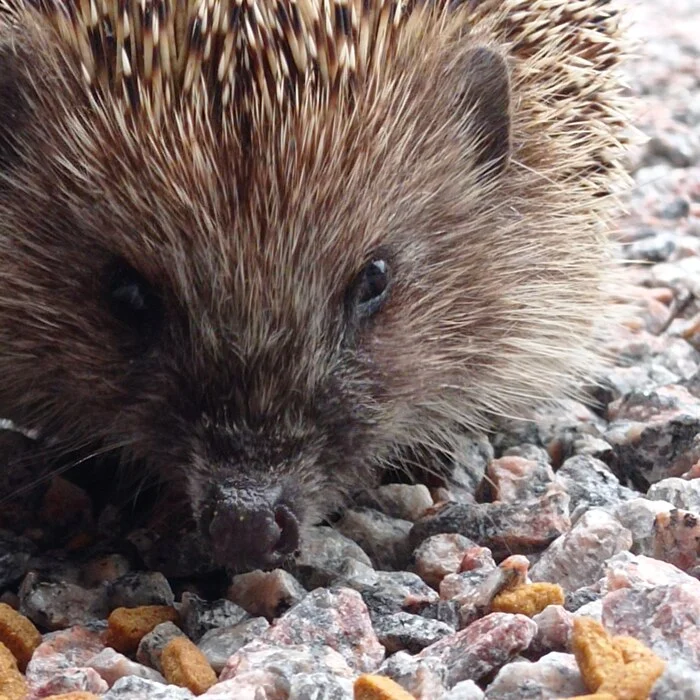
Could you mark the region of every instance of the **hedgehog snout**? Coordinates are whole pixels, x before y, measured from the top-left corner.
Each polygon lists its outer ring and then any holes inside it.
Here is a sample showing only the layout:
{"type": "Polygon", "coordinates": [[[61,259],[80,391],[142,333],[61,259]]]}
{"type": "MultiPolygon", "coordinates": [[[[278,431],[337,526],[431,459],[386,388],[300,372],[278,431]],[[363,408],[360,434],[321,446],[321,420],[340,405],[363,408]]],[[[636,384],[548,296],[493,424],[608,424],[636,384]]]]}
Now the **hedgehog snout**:
{"type": "Polygon", "coordinates": [[[213,556],[218,565],[227,568],[270,568],[279,565],[285,557],[293,553],[299,546],[300,531],[299,520],[291,504],[284,501],[284,496],[279,489],[270,490],[239,486],[229,481],[215,487],[210,513],[202,523],[211,543],[213,556]]]}

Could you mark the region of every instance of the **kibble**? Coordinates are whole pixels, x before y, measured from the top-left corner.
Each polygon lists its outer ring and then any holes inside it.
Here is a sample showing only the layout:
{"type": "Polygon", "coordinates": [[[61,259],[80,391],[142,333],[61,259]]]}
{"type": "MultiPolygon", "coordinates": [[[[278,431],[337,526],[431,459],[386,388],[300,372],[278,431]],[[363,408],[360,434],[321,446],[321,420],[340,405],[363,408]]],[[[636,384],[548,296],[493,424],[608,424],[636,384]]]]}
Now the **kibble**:
{"type": "Polygon", "coordinates": [[[0,642],[0,697],[3,700],[23,700],[27,697],[28,689],[26,681],[18,669],[17,660],[8,647],[0,642]]]}
{"type": "Polygon", "coordinates": [[[370,674],[366,674],[359,677],[354,684],[354,700],[414,700],[412,695],[390,678],[383,676],[370,674]]]}
{"type": "Polygon", "coordinates": [[[126,654],[134,653],[143,637],[150,632],[158,625],[164,622],[178,623],[179,617],[177,611],[172,606],[141,606],[134,608],[116,608],[110,615],[108,619],[108,625],[107,644],[119,652],[126,654]]]}
{"type": "Polygon", "coordinates": [[[563,605],[565,601],[565,595],[562,587],[556,584],[540,582],[531,584],[521,585],[511,589],[505,590],[495,596],[492,602],[492,611],[515,614],[521,614],[531,617],[541,612],[550,605],[563,605]]]}
{"type": "Polygon", "coordinates": [[[164,676],[169,683],[187,688],[196,695],[201,695],[217,682],[216,674],[204,655],[193,642],[186,637],[176,637],[169,642],[163,650],[161,658],[161,665],[164,676]]]}
{"type": "Polygon", "coordinates": [[[0,603],[0,641],[13,655],[17,662],[19,669],[24,671],[35,650],[43,640],[41,634],[30,620],[5,603],[0,603]]]}

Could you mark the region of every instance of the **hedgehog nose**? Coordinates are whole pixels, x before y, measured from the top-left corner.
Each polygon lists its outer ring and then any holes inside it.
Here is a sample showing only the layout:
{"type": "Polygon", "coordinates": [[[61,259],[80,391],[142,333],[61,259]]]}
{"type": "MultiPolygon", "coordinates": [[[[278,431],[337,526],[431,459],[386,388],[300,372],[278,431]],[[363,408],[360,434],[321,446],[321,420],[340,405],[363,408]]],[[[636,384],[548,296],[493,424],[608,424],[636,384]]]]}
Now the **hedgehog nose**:
{"type": "Polygon", "coordinates": [[[208,529],[217,565],[229,568],[269,568],[279,565],[285,557],[295,551],[299,545],[299,524],[296,516],[286,504],[278,502],[272,504],[262,495],[247,491],[237,492],[232,489],[226,489],[225,494],[220,491],[208,529]]]}

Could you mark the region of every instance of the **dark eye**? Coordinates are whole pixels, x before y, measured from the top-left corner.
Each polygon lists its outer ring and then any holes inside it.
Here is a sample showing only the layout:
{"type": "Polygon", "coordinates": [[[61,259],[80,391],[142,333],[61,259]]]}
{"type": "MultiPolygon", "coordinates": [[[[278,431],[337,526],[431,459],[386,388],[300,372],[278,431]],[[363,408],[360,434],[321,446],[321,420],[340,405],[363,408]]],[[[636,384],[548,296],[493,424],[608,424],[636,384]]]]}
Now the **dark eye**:
{"type": "Polygon", "coordinates": [[[365,266],[353,283],[351,297],[351,301],[355,313],[362,318],[369,318],[379,310],[387,297],[390,279],[387,261],[378,258],[365,266]]]}
{"type": "Polygon", "coordinates": [[[159,326],[162,315],[162,306],[161,301],[151,284],[138,272],[134,268],[124,261],[119,260],[112,263],[106,269],[106,294],[108,307],[111,313],[118,321],[126,326],[139,336],[141,340],[149,339],[159,326]]]}

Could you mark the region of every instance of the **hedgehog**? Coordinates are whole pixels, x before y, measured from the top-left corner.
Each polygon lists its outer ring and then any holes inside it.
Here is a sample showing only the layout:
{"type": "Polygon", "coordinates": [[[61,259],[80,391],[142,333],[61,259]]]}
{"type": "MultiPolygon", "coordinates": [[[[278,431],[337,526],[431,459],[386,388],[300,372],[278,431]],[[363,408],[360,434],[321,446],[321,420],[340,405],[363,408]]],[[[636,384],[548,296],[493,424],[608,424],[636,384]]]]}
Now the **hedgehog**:
{"type": "Polygon", "coordinates": [[[163,493],[175,493],[217,567],[275,567],[296,551],[303,533],[388,469],[406,470],[417,454],[428,469],[446,456],[457,459],[462,436],[490,430],[505,417],[526,417],[541,403],[573,395],[600,364],[600,333],[610,305],[605,286],[616,273],[609,240],[619,195],[624,188],[625,108],[617,69],[624,54],[620,13],[609,0],[467,0],[0,0],[0,413],[67,454],[117,453],[123,469],[150,475],[163,493]]]}

